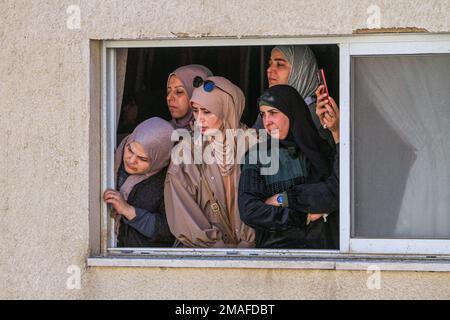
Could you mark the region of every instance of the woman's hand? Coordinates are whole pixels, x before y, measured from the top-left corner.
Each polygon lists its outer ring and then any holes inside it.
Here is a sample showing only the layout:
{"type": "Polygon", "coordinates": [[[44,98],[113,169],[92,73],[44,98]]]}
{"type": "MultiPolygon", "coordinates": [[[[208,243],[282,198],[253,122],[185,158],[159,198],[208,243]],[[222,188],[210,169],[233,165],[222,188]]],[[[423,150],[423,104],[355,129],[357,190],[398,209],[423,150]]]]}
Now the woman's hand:
{"type": "Polygon", "coordinates": [[[313,222],[321,218],[322,218],[323,214],[311,213],[309,213],[307,217],[307,219],[309,222],[313,222]]]}
{"type": "Polygon", "coordinates": [[[276,194],[268,198],[265,202],[265,204],[275,206],[280,206],[282,205],[278,203],[277,199],[279,195],[280,194],[276,194]]]}
{"type": "MultiPolygon", "coordinates": [[[[307,218],[307,224],[308,224],[317,220],[323,217],[326,214],[320,213],[308,213],[307,218]]],[[[282,205],[278,203],[277,199],[279,195],[280,194],[275,194],[267,199],[265,202],[265,204],[275,206],[280,206],[282,205]]]]}
{"type": "Polygon", "coordinates": [[[326,93],[322,93],[324,90],[324,85],[320,85],[316,91],[317,102],[316,105],[316,113],[323,127],[330,130],[336,143],[339,143],[339,139],[340,129],[339,131],[340,114],[339,109],[336,103],[332,97],[328,97],[326,93]]]}
{"type": "Polygon", "coordinates": [[[135,218],[136,217],[135,208],[127,203],[119,192],[111,189],[109,189],[104,192],[103,199],[107,204],[111,204],[115,210],[118,214],[122,215],[129,220],[131,220],[135,218]]]}

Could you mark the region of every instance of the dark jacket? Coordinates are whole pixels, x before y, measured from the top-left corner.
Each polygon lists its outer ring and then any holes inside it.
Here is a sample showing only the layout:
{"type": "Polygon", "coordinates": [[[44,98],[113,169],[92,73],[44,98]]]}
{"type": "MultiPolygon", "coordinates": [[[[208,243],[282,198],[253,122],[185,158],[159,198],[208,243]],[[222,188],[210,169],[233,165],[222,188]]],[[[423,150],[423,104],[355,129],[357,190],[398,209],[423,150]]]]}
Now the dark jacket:
{"type": "Polygon", "coordinates": [[[310,165],[304,156],[297,150],[292,151],[280,146],[280,168],[277,174],[272,176],[265,176],[260,174],[261,163],[243,165],[239,186],[239,207],[241,219],[256,230],[256,248],[313,249],[337,248],[338,242],[338,218],[339,182],[339,146],[336,147],[332,172],[330,176],[320,181],[312,181],[309,175],[310,165]],[[264,204],[265,200],[274,195],[286,191],[288,198],[288,207],[278,207],[264,204]],[[331,213],[326,220],[320,219],[307,225],[307,213],[331,213]]]}
{"type": "MultiPolygon", "coordinates": [[[[167,168],[135,185],[128,197],[127,202],[136,208],[136,217],[132,220],[128,220],[122,216],[118,239],[118,247],[171,247],[174,242],[174,238],[171,233],[168,226],[165,214],[164,199],[164,184],[167,168]]],[[[119,170],[119,174],[124,174],[123,166],[119,170]]],[[[118,179],[118,181],[123,181],[123,179],[118,179]]]]}

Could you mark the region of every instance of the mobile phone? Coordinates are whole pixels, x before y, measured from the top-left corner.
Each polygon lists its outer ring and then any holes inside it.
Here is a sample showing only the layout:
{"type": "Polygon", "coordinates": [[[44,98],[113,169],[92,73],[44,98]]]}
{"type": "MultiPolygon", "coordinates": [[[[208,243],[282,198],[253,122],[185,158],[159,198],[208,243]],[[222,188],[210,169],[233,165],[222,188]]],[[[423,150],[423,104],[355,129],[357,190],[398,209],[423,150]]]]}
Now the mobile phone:
{"type": "Polygon", "coordinates": [[[325,91],[325,93],[327,94],[327,98],[329,101],[329,93],[327,84],[324,72],[324,69],[321,69],[318,71],[319,85],[324,85],[325,91]]]}
{"type": "MultiPolygon", "coordinates": [[[[329,96],[330,98],[328,88],[324,72],[323,68],[318,71],[319,85],[323,85],[324,87],[325,92],[327,96],[328,101],[330,101],[329,96]]],[[[328,129],[327,128],[326,124],[323,124],[323,128],[326,129],[328,129]]],[[[326,113],[328,114],[328,110],[326,113]]]]}

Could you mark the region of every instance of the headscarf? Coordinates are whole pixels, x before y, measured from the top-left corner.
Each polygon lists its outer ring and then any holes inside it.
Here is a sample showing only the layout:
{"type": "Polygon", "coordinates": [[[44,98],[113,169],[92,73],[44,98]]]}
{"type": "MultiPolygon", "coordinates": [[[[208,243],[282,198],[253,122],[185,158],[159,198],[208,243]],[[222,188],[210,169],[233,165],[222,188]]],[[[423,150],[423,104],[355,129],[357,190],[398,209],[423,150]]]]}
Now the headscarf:
{"type": "MultiPolygon", "coordinates": [[[[168,78],[167,85],[168,86],[171,77],[174,75],[178,77],[182,83],[186,91],[189,98],[190,99],[194,90],[193,83],[194,78],[198,76],[205,80],[208,76],[213,76],[213,74],[207,67],[200,65],[194,64],[182,66],[170,74],[168,78]]],[[[174,125],[175,129],[183,128],[190,129],[190,124],[193,119],[192,111],[190,107],[188,111],[184,118],[178,119],[172,119],[171,122],[174,125]]]]}
{"type": "Polygon", "coordinates": [[[306,156],[311,163],[312,169],[312,178],[315,180],[320,180],[328,177],[330,169],[329,160],[331,152],[330,146],[320,137],[316,128],[312,120],[311,115],[307,106],[297,90],[288,85],[277,85],[268,88],[258,100],[258,106],[265,105],[270,105],[284,113],[289,119],[289,132],[287,138],[283,141],[279,142],[284,145],[293,144],[306,156]]]}
{"type": "Polygon", "coordinates": [[[291,71],[288,80],[288,84],[295,88],[301,95],[308,107],[312,117],[312,119],[322,138],[330,140],[330,136],[329,132],[323,130],[319,119],[315,112],[316,112],[316,102],[315,91],[319,85],[318,72],[318,65],[314,54],[308,46],[300,45],[287,45],[283,46],[277,46],[272,51],[277,49],[282,52],[291,66],[291,71]]]}
{"type": "Polygon", "coordinates": [[[271,51],[277,50],[281,51],[291,66],[291,71],[288,80],[288,84],[295,88],[304,99],[314,96],[316,90],[319,85],[319,80],[317,76],[318,70],[317,62],[314,54],[308,46],[297,45],[297,46],[292,45],[284,46],[277,46],[271,51]]]}
{"type": "Polygon", "coordinates": [[[148,171],[142,174],[130,174],[120,188],[120,192],[126,201],[130,193],[135,185],[158,173],[168,165],[170,161],[171,151],[173,144],[171,140],[171,135],[174,127],[167,121],[157,117],[153,117],[139,124],[129,136],[123,139],[123,140],[117,149],[115,155],[115,161],[116,173],[123,162],[123,157],[124,149],[127,143],[138,142],[143,148],[149,160],[150,164],[148,171]]]}
{"type": "MultiPolygon", "coordinates": [[[[218,117],[223,120],[223,129],[238,129],[242,127],[240,120],[245,107],[245,97],[241,89],[225,78],[221,77],[209,77],[205,80],[213,81],[215,85],[214,89],[210,93],[204,90],[203,84],[199,87],[194,89],[191,100],[191,105],[195,102],[208,110],[218,117]]],[[[227,152],[235,149],[227,146],[228,144],[235,143],[235,141],[225,141],[225,149],[224,146],[224,141],[219,141],[216,139],[211,142],[214,143],[215,157],[223,175],[229,175],[232,170],[235,163],[236,159],[232,159],[234,152],[227,152]]],[[[223,137],[225,140],[225,133],[223,137]]]]}

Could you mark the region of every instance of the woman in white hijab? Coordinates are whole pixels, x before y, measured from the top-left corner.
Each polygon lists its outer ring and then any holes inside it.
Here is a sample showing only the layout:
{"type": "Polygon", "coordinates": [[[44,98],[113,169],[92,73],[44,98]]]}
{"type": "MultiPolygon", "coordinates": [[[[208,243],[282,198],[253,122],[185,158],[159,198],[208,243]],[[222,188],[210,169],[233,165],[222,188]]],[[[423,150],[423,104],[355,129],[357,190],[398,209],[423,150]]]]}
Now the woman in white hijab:
{"type": "MultiPolygon", "coordinates": [[[[326,140],[333,146],[334,142],[329,131],[323,128],[316,112],[316,99],[315,92],[319,86],[318,69],[317,61],[313,52],[308,46],[300,45],[284,45],[282,46],[277,46],[272,49],[267,70],[267,75],[269,87],[281,84],[287,84],[295,88],[303,98],[309,109],[314,123],[321,137],[326,140]]],[[[263,129],[263,124],[259,116],[254,128],[263,129]]]]}

